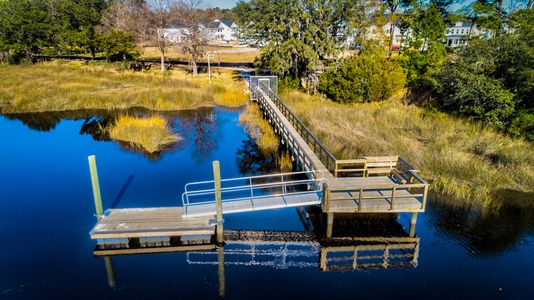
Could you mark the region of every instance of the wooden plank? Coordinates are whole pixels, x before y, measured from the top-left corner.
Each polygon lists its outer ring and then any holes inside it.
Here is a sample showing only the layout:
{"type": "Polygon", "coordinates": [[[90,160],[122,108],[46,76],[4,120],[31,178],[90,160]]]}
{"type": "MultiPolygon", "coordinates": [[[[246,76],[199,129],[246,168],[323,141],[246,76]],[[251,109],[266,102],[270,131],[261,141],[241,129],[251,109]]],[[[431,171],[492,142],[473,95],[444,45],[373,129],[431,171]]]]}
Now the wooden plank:
{"type": "Polygon", "coordinates": [[[94,250],[93,253],[94,256],[109,256],[126,255],[149,254],[162,253],[177,252],[204,251],[215,250],[216,246],[213,244],[206,245],[187,245],[179,246],[157,247],[149,248],[117,249],[94,250]]]}
{"type": "Polygon", "coordinates": [[[214,233],[214,224],[210,217],[192,218],[183,218],[183,208],[179,207],[166,207],[162,208],[115,209],[107,210],[91,231],[90,235],[92,239],[124,238],[141,237],[172,236],[195,235],[210,235],[214,233]]]}

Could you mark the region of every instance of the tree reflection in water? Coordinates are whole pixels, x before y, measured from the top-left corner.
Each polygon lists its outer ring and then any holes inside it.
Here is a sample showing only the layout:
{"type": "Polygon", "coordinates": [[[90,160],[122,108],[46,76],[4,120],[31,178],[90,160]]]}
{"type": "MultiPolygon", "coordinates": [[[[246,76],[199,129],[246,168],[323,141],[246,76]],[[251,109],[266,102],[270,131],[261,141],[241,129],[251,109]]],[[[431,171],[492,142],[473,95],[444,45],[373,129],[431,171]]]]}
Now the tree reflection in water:
{"type": "Polygon", "coordinates": [[[219,128],[221,120],[216,117],[214,110],[214,108],[200,108],[202,109],[179,112],[180,115],[175,118],[175,122],[173,122],[173,129],[181,136],[191,141],[194,145],[192,156],[196,161],[202,161],[210,157],[212,152],[216,149],[219,140],[221,132],[219,128]]]}
{"type": "Polygon", "coordinates": [[[440,200],[433,197],[429,204],[429,208],[427,212],[430,216],[431,222],[444,234],[450,238],[457,239],[467,248],[477,254],[484,256],[499,255],[516,246],[526,232],[534,229],[534,208],[532,207],[533,199],[532,193],[522,193],[522,202],[511,200],[516,197],[515,192],[510,191],[508,201],[504,200],[500,209],[484,211],[479,208],[455,206],[440,200]]]}

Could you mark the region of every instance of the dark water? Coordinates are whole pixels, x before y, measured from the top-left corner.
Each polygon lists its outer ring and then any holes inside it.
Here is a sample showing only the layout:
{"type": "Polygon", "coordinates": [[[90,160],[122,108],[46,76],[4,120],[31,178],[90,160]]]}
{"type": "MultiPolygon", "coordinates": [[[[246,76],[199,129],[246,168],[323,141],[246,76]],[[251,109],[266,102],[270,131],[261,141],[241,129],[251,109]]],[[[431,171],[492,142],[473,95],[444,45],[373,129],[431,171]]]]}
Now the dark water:
{"type": "MultiPolygon", "coordinates": [[[[183,141],[159,156],[147,156],[109,141],[94,130],[96,123],[105,121],[107,117],[95,118],[98,112],[89,112],[83,115],[44,117],[32,116],[0,117],[0,132],[2,136],[0,153],[0,299],[218,299],[220,290],[217,256],[189,258],[186,253],[122,256],[112,258],[116,287],[109,288],[104,259],[91,256],[95,245],[88,234],[95,222],[86,156],[94,153],[97,158],[105,207],[150,207],[179,205],[184,183],[209,179],[211,175],[211,160],[221,160],[223,178],[268,171],[268,160],[257,154],[254,143],[237,123],[239,111],[207,110],[170,114],[176,132],[185,137],[183,141]],[[214,264],[197,264],[196,258],[204,262],[215,259],[214,264]]],[[[416,232],[420,239],[419,252],[416,264],[400,268],[372,269],[338,272],[322,272],[317,265],[320,258],[313,256],[305,258],[309,265],[289,266],[275,257],[272,264],[229,264],[224,266],[224,299],[322,299],[389,298],[534,299],[534,213],[511,208],[497,215],[481,215],[478,211],[454,208],[431,198],[426,214],[420,214],[416,232]]],[[[225,215],[225,229],[262,229],[296,231],[314,230],[295,209],[281,210],[225,215]]],[[[401,214],[398,219],[352,220],[346,225],[358,234],[377,237],[403,235],[388,228],[408,226],[410,216],[401,214]]]]}

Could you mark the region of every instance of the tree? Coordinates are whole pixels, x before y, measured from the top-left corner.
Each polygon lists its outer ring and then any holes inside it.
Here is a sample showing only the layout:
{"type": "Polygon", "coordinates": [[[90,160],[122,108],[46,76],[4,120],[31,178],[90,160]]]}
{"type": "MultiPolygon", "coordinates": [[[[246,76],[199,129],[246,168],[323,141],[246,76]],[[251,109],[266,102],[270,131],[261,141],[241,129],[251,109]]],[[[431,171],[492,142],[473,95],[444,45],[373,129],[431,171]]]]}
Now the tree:
{"type": "Polygon", "coordinates": [[[396,20],[396,11],[400,4],[400,0],[382,0],[383,4],[383,5],[389,12],[389,19],[390,29],[389,35],[388,46],[389,56],[391,56],[393,43],[395,26],[396,20]]]}
{"type": "Polygon", "coordinates": [[[62,27],[59,37],[60,42],[68,49],[72,47],[77,47],[89,50],[93,58],[96,56],[97,46],[97,27],[101,25],[101,19],[103,14],[109,3],[107,0],[82,0],[78,1],[68,0],[57,0],[57,9],[62,27]]]}
{"type": "Polygon", "coordinates": [[[158,49],[160,54],[160,67],[162,72],[166,71],[165,70],[165,56],[169,43],[165,35],[165,29],[171,21],[171,7],[175,2],[172,0],[148,0],[148,4],[152,12],[152,21],[154,37],[158,49]]]}
{"type": "Polygon", "coordinates": [[[175,14],[180,22],[187,27],[187,32],[185,38],[182,42],[182,51],[190,56],[190,59],[192,67],[192,72],[194,76],[198,75],[198,68],[197,64],[200,58],[203,56],[207,42],[204,32],[201,27],[201,23],[208,19],[208,13],[202,10],[203,0],[185,0],[180,1],[175,11],[175,14]]]}
{"type": "Polygon", "coordinates": [[[22,58],[32,59],[34,54],[38,54],[46,48],[57,43],[57,36],[61,30],[61,24],[58,20],[58,15],[53,4],[45,0],[20,0],[16,1],[0,1],[0,45],[2,52],[7,53],[12,62],[19,62],[22,58]]]}
{"type": "Polygon", "coordinates": [[[139,56],[139,52],[136,46],[135,46],[133,37],[129,34],[119,31],[111,31],[111,32],[101,35],[99,39],[99,44],[102,49],[107,60],[112,62],[119,61],[124,61],[131,60],[139,56]]]}
{"type": "Polygon", "coordinates": [[[140,45],[144,45],[148,43],[152,34],[151,21],[151,12],[146,1],[147,0],[114,0],[102,17],[103,31],[108,33],[114,31],[118,31],[126,33],[132,36],[135,42],[140,45]]]}
{"type": "Polygon", "coordinates": [[[323,74],[320,79],[319,90],[324,93],[331,99],[338,102],[345,103],[377,101],[382,101],[389,98],[403,87],[406,81],[406,76],[403,71],[401,66],[396,62],[386,58],[381,47],[366,48],[360,55],[354,55],[342,60],[337,68],[332,68],[323,74]]]}
{"type": "Polygon", "coordinates": [[[309,85],[312,90],[316,83],[316,70],[325,60],[336,58],[347,46],[347,40],[351,33],[351,24],[356,17],[362,15],[364,1],[340,0],[284,0],[275,2],[267,0],[252,0],[248,2],[240,1],[234,11],[243,30],[243,34],[251,40],[261,45],[265,45],[256,64],[262,68],[267,68],[277,75],[303,78],[302,85],[309,85]]]}
{"type": "Polygon", "coordinates": [[[426,5],[415,3],[405,13],[410,16],[410,24],[411,34],[407,36],[407,41],[408,47],[404,50],[400,61],[408,75],[409,84],[415,85],[419,84],[418,79],[425,80],[434,73],[445,60],[447,56],[447,51],[444,45],[446,25],[441,10],[433,3],[426,5]]]}

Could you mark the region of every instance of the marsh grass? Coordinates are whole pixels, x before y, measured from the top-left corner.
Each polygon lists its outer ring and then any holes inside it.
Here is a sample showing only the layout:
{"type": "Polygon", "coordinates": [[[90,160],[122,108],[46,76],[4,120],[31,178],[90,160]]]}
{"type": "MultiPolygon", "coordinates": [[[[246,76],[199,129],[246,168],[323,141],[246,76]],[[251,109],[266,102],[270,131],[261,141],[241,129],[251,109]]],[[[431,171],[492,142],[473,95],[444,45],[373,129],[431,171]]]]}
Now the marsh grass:
{"type": "Polygon", "coordinates": [[[125,115],[123,115],[118,117],[109,130],[110,137],[114,140],[126,143],[131,146],[143,149],[149,153],[153,153],[161,151],[164,148],[179,141],[181,139],[170,131],[170,127],[166,119],[158,116],[152,116],[145,118],[136,117],[125,115]]]}
{"type": "Polygon", "coordinates": [[[487,127],[438,112],[426,110],[415,106],[407,106],[395,101],[349,105],[338,104],[318,96],[313,96],[297,92],[287,92],[281,97],[337,157],[344,159],[360,157],[366,155],[400,155],[406,158],[421,171],[422,175],[431,182],[431,188],[456,204],[481,205],[487,208],[498,208],[513,200],[510,191],[514,191],[515,198],[526,206],[534,206],[534,145],[521,139],[513,139],[487,127]]]}
{"type": "Polygon", "coordinates": [[[114,110],[138,107],[159,111],[193,109],[205,106],[221,105],[234,107],[244,105],[247,98],[243,91],[246,85],[232,73],[226,70],[214,72],[211,85],[205,74],[194,77],[179,69],[164,73],[154,70],[142,72],[125,71],[122,65],[96,64],[84,65],[78,62],[61,62],[57,61],[32,65],[10,65],[0,64],[0,112],[7,113],[58,111],[88,109],[105,109],[114,110]]]}

